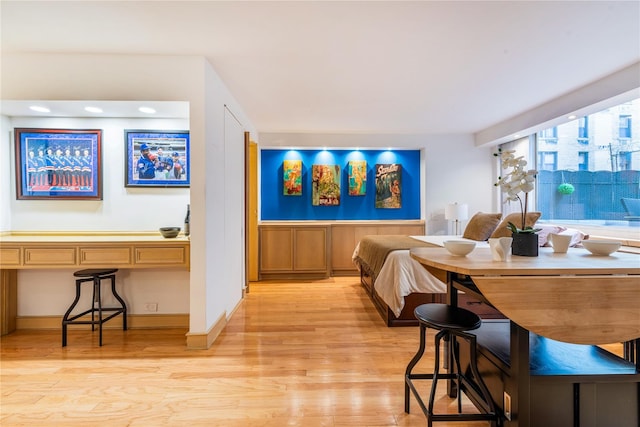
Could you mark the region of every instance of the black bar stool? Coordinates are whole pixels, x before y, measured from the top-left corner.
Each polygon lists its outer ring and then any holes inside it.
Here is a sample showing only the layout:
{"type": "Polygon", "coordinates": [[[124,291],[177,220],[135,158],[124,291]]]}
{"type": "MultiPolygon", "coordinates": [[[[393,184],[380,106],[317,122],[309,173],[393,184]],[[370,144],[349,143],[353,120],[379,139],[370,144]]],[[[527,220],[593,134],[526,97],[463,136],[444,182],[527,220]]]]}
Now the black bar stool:
{"type": "Polygon", "coordinates": [[[419,405],[427,418],[427,427],[432,427],[432,422],[445,421],[470,421],[483,420],[490,421],[492,426],[502,425],[502,421],[496,410],[493,400],[477,369],[476,336],[466,332],[481,327],[481,319],[474,313],[464,309],[443,304],[424,304],[417,307],[414,311],[414,315],[418,319],[420,328],[420,342],[418,351],[406,368],[405,379],[405,412],[410,413],[410,391],[413,393],[419,405]],[[452,414],[434,414],[433,409],[437,384],[438,379],[451,379],[456,381],[458,393],[458,413],[452,414]],[[425,350],[426,328],[438,330],[435,336],[435,361],[434,372],[430,374],[412,373],[413,368],[423,356],[425,350]],[[443,338],[450,341],[453,359],[455,364],[450,373],[439,374],[440,364],[440,343],[443,338]],[[465,340],[469,345],[471,377],[461,371],[457,338],[465,340]],[[432,380],[429,402],[425,405],[414,385],[412,380],[432,380]],[[481,413],[462,413],[461,395],[463,389],[481,413]]]}
{"type": "Polygon", "coordinates": [[[117,269],[85,269],[72,273],[76,278],[76,295],[74,300],[69,308],[63,317],[62,324],[62,347],[67,346],[67,326],[70,324],[91,324],[93,332],[97,323],[99,330],[99,345],[102,346],[102,324],[120,314],[123,314],[123,330],[127,330],[127,310],[125,302],[116,291],[115,284],[115,280],[117,269]],[[81,293],[81,285],[86,282],[93,282],[93,286],[92,307],[78,314],[71,316],[71,313],[79,301],[81,293]],[[111,291],[113,295],[121,305],[120,307],[102,307],[101,292],[101,281],[111,279],[111,291]],[[90,313],[91,313],[91,320],[76,320],[90,313]],[[108,317],[103,317],[103,312],[113,312],[108,317]]]}

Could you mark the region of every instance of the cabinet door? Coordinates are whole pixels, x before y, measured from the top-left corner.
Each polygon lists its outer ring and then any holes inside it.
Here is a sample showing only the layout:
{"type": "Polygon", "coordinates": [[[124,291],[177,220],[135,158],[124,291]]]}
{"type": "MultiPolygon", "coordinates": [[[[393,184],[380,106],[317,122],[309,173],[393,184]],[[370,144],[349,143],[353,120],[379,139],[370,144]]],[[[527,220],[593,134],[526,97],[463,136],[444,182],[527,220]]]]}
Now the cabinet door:
{"type": "Polygon", "coordinates": [[[355,227],[351,226],[340,226],[332,226],[331,233],[331,265],[333,271],[341,271],[345,270],[350,271],[357,271],[352,261],[352,257],[357,241],[355,237],[355,227]]]}
{"type": "Polygon", "coordinates": [[[260,250],[260,272],[280,272],[293,270],[293,232],[291,227],[260,227],[260,240],[259,244],[260,250]]]}
{"type": "Polygon", "coordinates": [[[294,271],[327,271],[327,227],[294,228],[295,237],[294,244],[294,271]]]}

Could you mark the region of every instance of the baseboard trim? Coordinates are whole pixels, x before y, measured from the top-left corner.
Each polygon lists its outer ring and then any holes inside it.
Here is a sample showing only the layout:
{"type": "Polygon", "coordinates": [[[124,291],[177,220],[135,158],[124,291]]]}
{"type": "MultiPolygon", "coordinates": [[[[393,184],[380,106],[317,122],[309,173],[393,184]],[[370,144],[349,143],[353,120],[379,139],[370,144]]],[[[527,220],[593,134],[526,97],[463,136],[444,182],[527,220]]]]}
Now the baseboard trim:
{"type": "MultiPolygon", "coordinates": [[[[189,328],[189,314],[164,314],[142,315],[129,314],[127,317],[127,327],[133,329],[148,329],[189,328]]],[[[24,316],[16,318],[16,330],[61,329],[62,316],[24,316]]],[[[103,328],[122,329],[122,317],[118,316],[103,324],[103,328]]],[[[73,328],[85,328],[90,329],[91,325],[72,325],[73,328]]],[[[88,321],[91,316],[87,316],[88,321]]]]}
{"type": "Polygon", "coordinates": [[[225,327],[227,323],[227,318],[226,313],[223,313],[206,333],[186,333],[187,349],[208,349],[218,337],[225,327]]]}

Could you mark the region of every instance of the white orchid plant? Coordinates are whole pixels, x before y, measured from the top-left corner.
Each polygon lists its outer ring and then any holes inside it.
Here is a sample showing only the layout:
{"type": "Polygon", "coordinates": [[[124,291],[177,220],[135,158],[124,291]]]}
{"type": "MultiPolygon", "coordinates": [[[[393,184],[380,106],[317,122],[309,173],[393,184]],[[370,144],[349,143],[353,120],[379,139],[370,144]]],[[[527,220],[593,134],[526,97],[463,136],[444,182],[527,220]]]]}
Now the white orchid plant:
{"type": "Polygon", "coordinates": [[[501,164],[501,169],[504,173],[494,185],[500,187],[506,196],[505,203],[515,201],[520,202],[521,214],[521,228],[510,222],[507,227],[514,233],[520,233],[531,234],[541,230],[526,225],[526,216],[528,208],[528,196],[535,186],[535,178],[537,174],[537,170],[532,169],[526,170],[527,162],[523,156],[515,157],[515,151],[511,150],[503,151],[499,148],[498,152],[493,155],[500,158],[501,164]],[[524,198],[519,194],[524,192],[524,198]]]}

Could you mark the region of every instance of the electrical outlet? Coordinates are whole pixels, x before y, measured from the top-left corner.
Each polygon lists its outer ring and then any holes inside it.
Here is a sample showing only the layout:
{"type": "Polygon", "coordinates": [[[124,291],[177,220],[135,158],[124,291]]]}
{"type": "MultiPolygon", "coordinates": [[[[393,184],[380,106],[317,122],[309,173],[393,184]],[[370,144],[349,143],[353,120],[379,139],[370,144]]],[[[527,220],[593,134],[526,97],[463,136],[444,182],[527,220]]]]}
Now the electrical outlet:
{"type": "Polygon", "coordinates": [[[511,421],[512,416],[511,407],[511,397],[505,390],[504,395],[504,399],[503,406],[504,414],[505,418],[509,421],[511,421]]]}
{"type": "Polygon", "coordinates": [[[154,303],[145,303],[145,310],[148,312],[157,312],[158,310],[158,303],[152,302],[154,303]]]}

